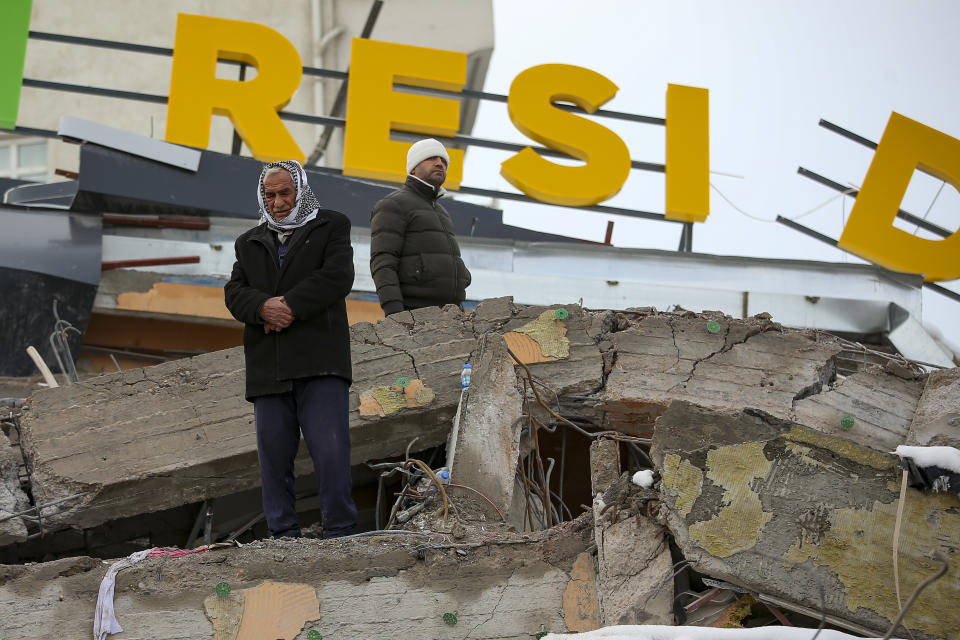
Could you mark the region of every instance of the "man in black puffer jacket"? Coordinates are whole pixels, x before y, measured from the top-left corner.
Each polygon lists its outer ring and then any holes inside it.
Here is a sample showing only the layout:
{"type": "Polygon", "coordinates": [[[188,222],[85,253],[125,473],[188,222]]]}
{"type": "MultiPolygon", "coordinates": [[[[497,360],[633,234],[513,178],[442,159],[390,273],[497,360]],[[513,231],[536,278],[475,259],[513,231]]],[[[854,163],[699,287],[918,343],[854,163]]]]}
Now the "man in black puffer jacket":
{"type": "Polygon", "coordinates": [[[409,309],[462,303],[465,299],[465,291],[472,278],[461,258],[452,220],[438,200],[447,192],[441,187],[446,178],[449,156],[441,143],[433,138],[420,141],[411,146],[407,156],[407,178],[404,186],[381,200],[374,206],[371,216],[371,255],[370,266],[382,309],[386,315],[409,309]]]}

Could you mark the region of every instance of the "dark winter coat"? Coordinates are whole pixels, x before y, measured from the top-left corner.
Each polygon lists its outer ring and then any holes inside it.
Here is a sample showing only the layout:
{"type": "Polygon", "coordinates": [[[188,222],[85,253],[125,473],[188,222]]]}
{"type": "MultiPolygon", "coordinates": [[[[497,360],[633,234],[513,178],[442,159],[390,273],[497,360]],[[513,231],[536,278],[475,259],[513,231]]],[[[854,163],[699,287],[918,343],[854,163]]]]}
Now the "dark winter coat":
{"type": "Polygon", "coordinates": [[[431,186],[409,175],[403,187],[384,198],[374,206],[371,216],[371,272],[382,307],[388,315],[405,308],[461,303],[466,298],[465,290],[472,280],[470,274],[462,260],[452,221],[443,206],[437,202],[439,195],[431,186]]]}
{"type": "Polygon", "coordinates": [[[230,280],[225,287],[225,302],[232,315],[244,324],[243,339],[246,364],[246,396],[248,400],[258,396],[291,391],[293,379],[329,375],[352,379],[349,329],[345,302],[354,282],[353,252],[350,242],[350,222],[344,215],[335,211],[321,209],[316,218],[297,230],[287,241],[290,245],[281,268],[278,264],[276,233],[262,224],[242,234],[235,242],[236,259],[230,280]],[[258,312],[266,300],[276,296],[284,296],[295,317],[290,326],[279,332],[264,333],[264,323],[258,312]]]}

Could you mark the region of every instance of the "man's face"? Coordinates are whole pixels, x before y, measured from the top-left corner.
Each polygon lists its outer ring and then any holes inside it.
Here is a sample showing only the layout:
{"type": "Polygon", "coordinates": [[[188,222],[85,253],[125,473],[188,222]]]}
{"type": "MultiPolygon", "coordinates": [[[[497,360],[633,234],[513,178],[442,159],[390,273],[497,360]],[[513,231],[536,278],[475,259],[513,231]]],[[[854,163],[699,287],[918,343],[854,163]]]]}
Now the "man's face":
{"type": "Polygon", "coordinates": [[[422,161],[413,169],[411,173],[418,178],[438,188],[444,183],[446,176],[447,166],[443,158],[439,156],[433,156],[422,161]]]}
{"type": "Polygon", "coordinates": [[[273,217],[278,221],[283,220],[294,206],[296,201],[296,193],[291,176],[287,171],[283,170],[265,177],[263,185],[265,203],[273,217]]]}

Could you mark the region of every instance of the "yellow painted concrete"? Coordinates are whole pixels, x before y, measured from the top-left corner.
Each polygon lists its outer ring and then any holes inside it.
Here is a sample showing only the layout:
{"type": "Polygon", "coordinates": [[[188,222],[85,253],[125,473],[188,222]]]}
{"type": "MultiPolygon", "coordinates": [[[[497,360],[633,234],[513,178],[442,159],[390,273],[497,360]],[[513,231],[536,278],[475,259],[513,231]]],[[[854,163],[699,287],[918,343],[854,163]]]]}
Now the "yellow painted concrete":
{"type": "Polygon", "coordinates": [[[593,555],[586,553],[581,553],[577,556],[570,574],[570,580],[564,592],[562,600],[563,604],[564,620],[568,630],[572,632],[586,632],[600,628],[598,596],[596,582],[596,570],[593,555]]]}
{"type": "Polygon", "coordinates": [[[535,320],[530,322],[515,330],[516,333],[527,335],[539,345],[543,356],[559,359],[569,357],[569,340],[566,336],[567,330],[565,324],[556,318],[554,309],[547,309],[535,320]]]}
{"type": "Polygon", "coordinates": [[[664,457],[663,476],[663,485],[665,492],[676,497],[674,506],[684,518],[689,514],[696,500],[700,495],[702,491],[703,475],[701,470],[676,454],[669,454],[664,457]]]}
{"type": "Polygon", "coordinates": [[[769,472],[771,464],[763,455],[764,442],[752,442],[742,444],[725,446],[710,450],[707,455],[707,477],[725,489],[723,499],[724,507],[710,520],[695,523],[689,527],[690,538],[716,557],[724,558],[755,547],[764,527],[773,515],[764,511],[758,494],[749,487],[753,478],[764,478],[769,472]]]}
{"type": "Polygon", "coordinates": [[[147,292],[128,292],[117,295],[117,310],[137,311],[198,316],[212,318],[233,319],[225,305],[223,289],[216,287],[162,282],[158,282],[147,292]]]}

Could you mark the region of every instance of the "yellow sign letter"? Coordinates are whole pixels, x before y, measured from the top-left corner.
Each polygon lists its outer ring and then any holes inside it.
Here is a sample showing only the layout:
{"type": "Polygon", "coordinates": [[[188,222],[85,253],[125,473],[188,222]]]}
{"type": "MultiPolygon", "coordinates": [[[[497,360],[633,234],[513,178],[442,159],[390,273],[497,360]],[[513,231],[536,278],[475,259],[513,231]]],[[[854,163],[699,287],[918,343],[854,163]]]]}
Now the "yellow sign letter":
{"type": "Polygon", "coordinates": [[[585,68],[560,64],[547,64],[530,68],[518,75],[511,85],[508,98],[508,111],[514,125],[526,136],[546,146],[585,162],[580,166],[561,165],[545,160],[529,146],[501,164],[501,175],[515,187],[532,197],[545,202],[569,206],[584,206],[596,204],[615,195],[625,183],[631,167],[629,152],[624,142],[612,131],[594,122],[555,107],[554,102],[572,102],[591,114],[617,94],[618,87],[603,75],[585,68]]]}
{"type": "Polygon", "coordinates": [[[704,222],[709,214],[709,114],[707,89],[669,84],[666,101],[666,219],[688,222],[704,222]]]}
{"type": "Polygon", "coordinates": [[[229,116],[239,134],[257,159],[263,161],[294,159],[303,162],[306,158],[276,113],[289,102],[298,87],[302,73],[302,64],[298,53],[290,41],[273,29],[255,23],[180,13],[178,18],[172,69],[165,138],[168,142],[206,148],[209,142],[210,121],[213,114],[229,116]],[[243,82],[216,78],[217,58],[248,63],[257,69],[257,77],[243,82]]]}
{"type": "Polygon", "coordinates": [[[893,111],[838,244],[842,248],[889,269],[904,272],[923,274],[926,281],[950,280],[960,278],[960,230],[941,240],[922,239],[892,226],[914,171],[918,167],[960,190],[960,141],[893,111]]]}
{"type": "MultiPolygon", "coordinates": [[[[405,168],[406,154],[411,143],[390,140],[390,129],[432,136],[453,137],[459,128],[459,101],[450,99],[393,91],[394,83],[411,86],[460,92],[466,81],[467,56],[463,53],[354,38],[352,44],[344,146],[343,173],[347,175],[394,181],[406,180],[405,168]]],[[[457,149],[448,149],[450,160],[445,188],[457,189],[462,178],[464,151],[457,149]]]]}

